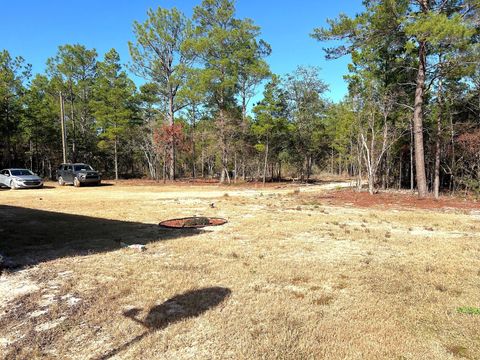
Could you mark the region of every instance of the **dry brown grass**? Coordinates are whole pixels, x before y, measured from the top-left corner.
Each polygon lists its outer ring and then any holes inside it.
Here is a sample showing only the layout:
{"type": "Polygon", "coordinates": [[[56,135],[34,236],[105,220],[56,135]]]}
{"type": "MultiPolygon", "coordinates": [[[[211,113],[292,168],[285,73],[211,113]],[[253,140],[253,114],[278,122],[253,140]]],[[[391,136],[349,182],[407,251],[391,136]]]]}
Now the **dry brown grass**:
{"type": "Polygon", "coordinates": [[[134,359],[429,359],[480,358],[480,316],[463,314],[456,311],[459,306],[479,306],[480,276],[480,217],[463,211],[391,210],[332,206],[318,198],[319,193],[325,194],[321,187],[257,189],[202,186],[135,186],[123,183],[115,186],[76,189],[72,187],[25,191],[0,191],[1,249],[10,251],[17,262],[28,262],[32,265],[1,276],[0,284],[0,358],[99,359],[103,358],[134,359]],[[161,220],[194,215],[225,217],[230,221],[226,226],[187,233],[159,229],[156,225],[161,220]],[[147,243],[147,250],[142,253],[120,247],[117,241],[147,243]]]}

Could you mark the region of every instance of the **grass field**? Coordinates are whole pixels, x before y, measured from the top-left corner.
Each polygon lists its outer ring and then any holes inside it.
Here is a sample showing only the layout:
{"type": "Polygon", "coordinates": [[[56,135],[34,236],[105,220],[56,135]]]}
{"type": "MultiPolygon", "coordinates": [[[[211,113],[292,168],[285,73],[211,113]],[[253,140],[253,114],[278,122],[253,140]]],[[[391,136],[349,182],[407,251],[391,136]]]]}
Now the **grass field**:
{"type": "Polygon", "coordinates": [[[0,191],[0,251],[22,267],[4,272],[0,278],[0,358],[11,359],[313,359],[480,359],[480,315],[475,311],[480,305],[480,207],[473,202],[447,200],[437,203],[434,210],[413,201],[403,201],[405,194],[364,204],[349,190],[337,190],[342,184],[299,186],[290,185],[270,186],[162,185],[121,182],[111,186],[78,188],[50,186],[42,190],[0,191]],[[222,217],[228,220],[227,225],[194,230],[161,229],[157,224],[162,220],[195,215],[222,217]],[[146,251],[140,252],[121,246],[135,243],[146,244],[146,251]]]}

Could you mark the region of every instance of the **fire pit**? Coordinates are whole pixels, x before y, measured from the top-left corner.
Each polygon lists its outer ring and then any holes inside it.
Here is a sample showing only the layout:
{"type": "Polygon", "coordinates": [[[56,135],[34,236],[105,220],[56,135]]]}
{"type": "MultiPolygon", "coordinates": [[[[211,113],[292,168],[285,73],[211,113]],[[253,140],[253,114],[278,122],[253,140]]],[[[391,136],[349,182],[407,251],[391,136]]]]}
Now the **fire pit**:
{"type": "Polygon", "coordinates": [[[163,221],[159,223],[159,226],[166,228],[176,228],[180,229],[185,228],[202,228],[208,226],[218,226],[227,223],[227,220],[222,218],[198,217],[189,217],[185,218],[173,219],[163,221]]]}

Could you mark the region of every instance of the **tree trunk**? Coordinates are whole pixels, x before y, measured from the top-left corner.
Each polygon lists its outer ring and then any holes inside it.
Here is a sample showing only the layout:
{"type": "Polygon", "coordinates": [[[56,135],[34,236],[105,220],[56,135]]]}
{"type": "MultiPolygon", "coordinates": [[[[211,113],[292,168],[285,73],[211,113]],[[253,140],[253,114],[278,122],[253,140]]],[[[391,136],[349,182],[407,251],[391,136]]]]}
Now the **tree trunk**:
{"type": "Polygon", "coordinates": [[[169,99],[168,118],[171,135],[169,141],[170,142],[169,147],[169,162],[168,166],[169,168],[169,172],[168,170],[170,180],[175,180],[175,148],[174,125],[174,110],[173,95],[170,95],[169,99]]]}
{"type": "Polygon", "coordinates": [[[235,150],[234,157],[234,183],[238,182],[237,181],[237,174],[238,170],[237,161],[237,153],[235,150]]]}
{"type": "MultiPolygon", "coordinates": [[[[163,162],[163,181],[164,185],[166,183],[167,169],[167,149],[168,148],[164,147],[163,162]]],[[[158,182],[158,179],[157,180],[158,182]]]]}
{"type": "Polygon", "coordinates": [[[115,179],[117,182],[119,178],[118,173],[118,159],[117,142],[118,144],[117,136],[115,136],[114,143],[114,163],[115,175],[115,179]]]}
{"type": "Polygon", "coordinates": [[[402,162],[403,154],[401,154],[399,160],[399,174],[398,187],[399,191],[402,187],[402,173],[403,171],[402,166],[403,166],[402,162]]]}
{"type": "Polygon", "coordinates": [[[413,125],[413,120],[412,120],[409,125],[410,131],[410,189],[413,193],[414,187],[414,144],[413,125]]]}
{"type": "Polygon", "coordinates": [[[307,183],[309,182],[311,174],[312,164],[312,159],[310,155],[309,154],[306,158],[306,177],[307,183]]]}
{"type": "MultiPolygon", "coordinates": [[[[425,159],[424,152],[423,129],[423,107],[426,70],[426,41],[419,41],[419,62],[416,83],[416,87],[414,104],[413,125],[415,149],[415,165],[416,175],[418,194],[419,198],[425,198],[428,191],[426,181],[425,159]]],[[[428,5],[427,0],[421,0],[422,8],[424,12],[428,11],[428,5]]]]}
{"type": "Polygon", "coordinates": [[[154,164],[152,161],[151,157],[145,149],[144,151],[145,159],[146,159],[150,175],[152,179],[155,179],[156,177],[155,165],[154,164]]]}
{"type": "Polygon", "coordinates": [[[5,140],[6,140],[5,148],[4,156],[9,167],[13,166],[12,165],[11,148],[11,144],[10,123],[10,117],[9,104],[7,99],[6,110],[6,136],[5,140]]]}
{"type": "Polygon", "coordinates": [[[220,116],[219,123],[220,131],[221,153],[222,151],[221,158],[222,167],[220,181],[222,183],[224,183],[226,178],[229,184],[230,182],[230,178],[228,172],[228,159],[226,139],[225,129],[226,123],[225,111],[222,108],[220,111],[220,116]]]}
{"type": "Polygon", "coordinates": [[[369,193],[370,195],[374,195],[375,191],[375,176],[372,170],[370,169],[369,168],[368,175],[368,185],[369,193]]]}
{"type": "Polygon", "coordinates": [[[258,181],[259,177],[260,179],[261,169],[261,162],[259,158],[256,162],[257,168],[255,175],[255,181],[258,181]]]}
{"type": "Polygon", "coordinates": [[[357,191],[361,191],[362,187],[363,178],[362,177],[362,165],[363,167],[362,160],[362,153],[363,149],[360,144],[357,147],[357,168],[358,166],[357,173],[357,191]]]}
{"type": "Polygon", "coordinates": [[[384,160],[385,162],[386,169],[385,184],[385,188],[388,189],[389,189],[390,183],[390,176],[391,170],[390,166],[392,162],[390,158],[390,151],[387,149],[384,160]]]}
{"type": "Polygon", "coordinates": [[[203,146],[202,144],[201,155],[201,177],[204,178],[205,178],[204,167],[204,151],[203,146]]]}
{"type": "Polygon", "coordinates": [[[52,168],[50,159],[47,160],[48,164],[48,170],[49,178],[51,179],[53,178],[52,173],[52,168]]]}
{"type": "Polygon", "coordinates": [[[195,139],[196,119],[196,106],[194,103],[192,106],[192,133],[191,137],[192,147],[192,176],[194,180],[196,177],[196,158],[195,143],[195,139]]]}
{"type": "Polygon", "coordinates": [[[263,185],[265,185],[266,181],[266,176],[268,164],[268,160],[269,142],[267,137],[265,152],[264,162],[263,177],[263,185]]]}
{"type": "Polygon", "coordinates": [[[30,169],[33,170],[33,143],[31,139],[29,141],[29,149],[30,157],[29,155],[30,165],[30,169]]]}
{"type": "Polygon", "coordinates": [[[375,193],[375,177],[376,169],[374,169],[374,161],[375,161],[372,157],[371,148],[370,150],[367,144],[367,143],[362,133],[362,141],[364,150],[362,151],[364,158],[367,171],[368,183],[368,189],[371,196],[375,193]]]}
{"type": "Polygon", "coordinates": [[[442,82],[440,79],[438,93],[437,99],[438,97],[438,104],[439,108],[437,117],[436,122],[436,135],[435,156],[434,182],[434,193],[435,199],[439,199],[440,181],[440,174],[441,140],[441,128],[442,106],[442,82]]]}
{"type": "Polygon", "coordinates": [[[450,126],[451,146],[451,166],[450,173],[451,171],[450,186],[450,190],[453,194],[455,190],[454,184],[455,178],[455,170],[454,172],[455,166],[455,155],[456,157],[455,148],[455,134],[453,122],[453,118],[450,112],[450,126]]]}
{"type": "Polygon", "coordinates": [[[330,170],[330,174],[332,174],[333,176],[334,172],[334,152],[332,148],[331,153],[331,159],[330,170]]]}
{"type": "Polygon", "coordinates": [[[73,89],[71,84],[70,87],[70,108],[71,106],[70,113],[72,125],[72,161],[75,162],[77,161],[77,157],[76,138],[76,122],[74,116],[74,102],[73,89]]]}

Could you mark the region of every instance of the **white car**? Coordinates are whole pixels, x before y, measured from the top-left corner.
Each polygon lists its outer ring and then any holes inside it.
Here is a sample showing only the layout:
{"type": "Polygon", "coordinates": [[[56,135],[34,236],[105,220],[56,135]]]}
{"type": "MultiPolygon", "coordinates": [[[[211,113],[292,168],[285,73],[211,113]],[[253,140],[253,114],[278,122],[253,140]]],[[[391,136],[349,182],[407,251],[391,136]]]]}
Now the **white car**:
{"type": "Polygon", "coordinates": [[[12,189],[27,188],[39,188],[43,187],[43,180],[38,176],[29,170],[20,168],[12,168],[10,169],[5,169],[0,171],[0,185],[6,186],[12,189]]]}

